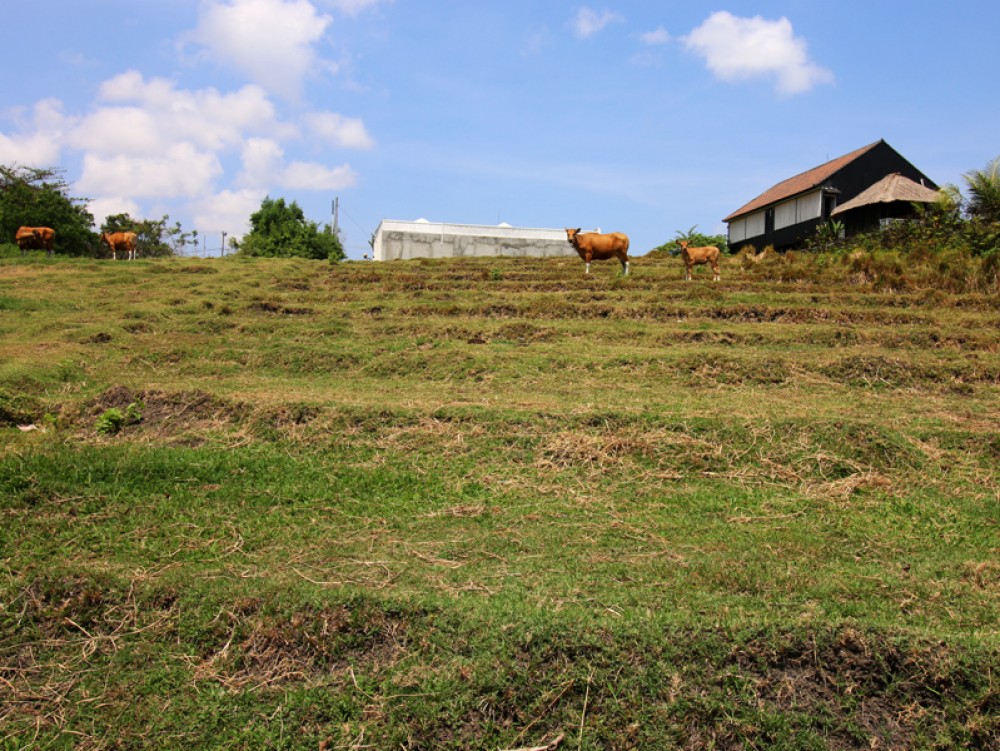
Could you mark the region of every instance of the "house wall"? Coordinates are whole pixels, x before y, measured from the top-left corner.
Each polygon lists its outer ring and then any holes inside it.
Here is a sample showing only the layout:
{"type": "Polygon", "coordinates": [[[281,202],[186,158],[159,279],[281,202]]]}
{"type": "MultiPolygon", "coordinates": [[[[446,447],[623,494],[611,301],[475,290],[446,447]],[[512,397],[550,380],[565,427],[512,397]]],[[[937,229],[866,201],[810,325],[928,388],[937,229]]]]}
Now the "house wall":
{"type": "Polygon", "coordinates": [[[383,220],[376,231],[373,246],[375,261],[422,258],[485,257],[507,256],[538,257],[577,256],[576,252],[568,241],[564,229],[535,229],[504,226],[470,225],[383,220]]]}
{"type": "Polygon", "coordinates": [[[798,196],[793,196],[745,217],[739,217],[729,223],[729,246],[735,252],[751,244],[759,250],[769,245],[781,250],[799,245],[814,234],[819,226],[829,219],[830,212],[835,206],[846,202],[888,175],[897,172],[913,181],[934,189],[939,187],[885,142],[881,142],[834,174],[820,186],[798,196]],[[786,204],[796,202],[796,223],[786,224],[792,210],[786,204]],[[836,201],[827,204],[822,194],[827,191],[835,191],[836,201]],[[803,214],[799,200],[808,200],[808,210],[803,214]],[[819,213],[814,212],[818,204],[819,213]]]}

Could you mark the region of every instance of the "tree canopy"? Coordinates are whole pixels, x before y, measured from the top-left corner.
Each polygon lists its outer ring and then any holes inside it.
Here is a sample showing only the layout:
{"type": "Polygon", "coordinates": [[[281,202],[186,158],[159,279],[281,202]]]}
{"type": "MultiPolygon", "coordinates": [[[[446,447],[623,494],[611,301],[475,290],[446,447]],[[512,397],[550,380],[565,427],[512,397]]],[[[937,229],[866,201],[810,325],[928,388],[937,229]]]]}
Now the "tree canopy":
{"type": "Polygon", "coordinates": [[[63,178],[60,170],[0,165],[0,241],[11,242],[19,226],[46,226],[56,231],[55,252],[70,255],[92,255],[97,247],[97,237],[93,230],[94,222],[93,216],[86,209],[86,199],[69,197],[69,187],[63,178]]]}
{"type": "Polygon", "coordinates": [[[989,223],[1000,223],[1000,155],[981,170],[975,170],[963,175],[970,195],[966,208],[970,217],[989,223]]]}
{"type": "Polygon", "coordinates": [[[294,201],[287,205],[283,198],[274,199],[266,197],[258,211],[250,216],[251,232],[246,235],[240,244],[240,253],[249,256],[286,257],[294,256],[317,259],[342,260],[345,256],[342,244],[330,225],[321,226],[305,217],[302,208],[294,201]]]}

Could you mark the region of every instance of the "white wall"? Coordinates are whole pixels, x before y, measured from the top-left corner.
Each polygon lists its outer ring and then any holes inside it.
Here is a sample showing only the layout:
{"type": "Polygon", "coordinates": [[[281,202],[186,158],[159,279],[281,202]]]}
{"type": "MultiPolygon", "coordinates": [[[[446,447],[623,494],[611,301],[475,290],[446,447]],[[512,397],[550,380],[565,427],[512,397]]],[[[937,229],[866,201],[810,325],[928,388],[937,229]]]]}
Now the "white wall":
{"type": "Polygon", "coordinates": [[[576,252],[568,241],[564,229],[534,229],[505,226],[472,225],[383,220],[376,231],[374,241],[374,261],[420,258],[478,257],[514,256],[534,257],[577,256],[576,252]]]}

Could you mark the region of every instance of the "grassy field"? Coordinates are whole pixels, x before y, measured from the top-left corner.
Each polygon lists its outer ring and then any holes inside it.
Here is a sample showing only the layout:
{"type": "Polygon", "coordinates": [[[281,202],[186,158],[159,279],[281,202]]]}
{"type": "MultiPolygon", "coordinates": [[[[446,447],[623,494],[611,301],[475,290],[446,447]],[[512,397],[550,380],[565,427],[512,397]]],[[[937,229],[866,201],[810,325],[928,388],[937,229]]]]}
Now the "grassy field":
{"type": "Polygon", "coordinates": [[[726,259],[720,284],[704,268],[687,284],[676,258],[636,258],[630,278],[601,263],[585,278],[579,259],[469,259],[333,265],[299,260],[181,259],[129,262],[7,259],[0,273],[0,749],[631,749],[935,749],[1000,747],[1000,532],[1000,300],[994,292],[880,291],[832,260],[815,279],[766,268],[726,259]]]}

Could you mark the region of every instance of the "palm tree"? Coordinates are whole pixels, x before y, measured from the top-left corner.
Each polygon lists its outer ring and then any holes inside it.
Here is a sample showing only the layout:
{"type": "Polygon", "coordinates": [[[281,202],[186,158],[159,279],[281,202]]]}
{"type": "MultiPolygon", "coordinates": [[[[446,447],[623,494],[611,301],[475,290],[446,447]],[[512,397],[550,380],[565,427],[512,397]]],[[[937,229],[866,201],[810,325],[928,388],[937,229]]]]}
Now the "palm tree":
{"type": "Polygon", "coordinates": [[[963,175],[967,185],[970,196],[967,207],[968,214],[973,218],[982,220],[986,222],[1000,222],[1000,155],[981,170],[974,170],[963,175]]]}

